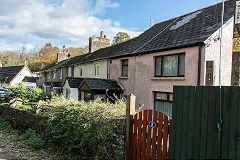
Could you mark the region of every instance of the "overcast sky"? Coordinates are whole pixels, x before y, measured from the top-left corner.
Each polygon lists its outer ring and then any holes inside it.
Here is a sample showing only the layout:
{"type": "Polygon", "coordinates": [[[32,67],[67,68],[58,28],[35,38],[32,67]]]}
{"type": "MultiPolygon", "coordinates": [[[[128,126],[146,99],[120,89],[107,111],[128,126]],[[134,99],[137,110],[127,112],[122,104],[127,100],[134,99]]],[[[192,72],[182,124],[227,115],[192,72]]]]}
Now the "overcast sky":
{"type": "Polygon", "coordinates": [[[36,46],[42,46],[46,43],[51,43],[54,45],[61,47],[65,45],[68,47],[72,46],[77,47],[82,47],[88,44],[88,38],[93,35],[98,36],[100,31],[104,31],[108,38],[112,39],[120,30],[128,33],[133,37],[137,36],[148,28],[150,24],[150,17],[152,17],[154,23],[159,22],[214,4],[222,1],[220,0],[141,0],[0,0],[0,51],[5,50],[18,50],[25,46],[28,50],[36,46]]]}

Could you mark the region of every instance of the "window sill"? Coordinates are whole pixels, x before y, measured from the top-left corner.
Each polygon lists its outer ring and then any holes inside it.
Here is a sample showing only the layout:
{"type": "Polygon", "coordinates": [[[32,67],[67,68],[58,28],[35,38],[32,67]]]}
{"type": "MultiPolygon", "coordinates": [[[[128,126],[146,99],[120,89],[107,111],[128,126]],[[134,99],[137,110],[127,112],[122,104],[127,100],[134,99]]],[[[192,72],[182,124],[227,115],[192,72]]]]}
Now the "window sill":
{"type": "Polygon", "coordinates": [[[120,79],[128,79],[128,77],[121,76],[121,77],[118,78],[120,79]]]}
{"type": "Polygon", "coordinates": [[[185,77],[152,77],[151,80],[179,80],[180,81],[185,80],[185,77]]]}

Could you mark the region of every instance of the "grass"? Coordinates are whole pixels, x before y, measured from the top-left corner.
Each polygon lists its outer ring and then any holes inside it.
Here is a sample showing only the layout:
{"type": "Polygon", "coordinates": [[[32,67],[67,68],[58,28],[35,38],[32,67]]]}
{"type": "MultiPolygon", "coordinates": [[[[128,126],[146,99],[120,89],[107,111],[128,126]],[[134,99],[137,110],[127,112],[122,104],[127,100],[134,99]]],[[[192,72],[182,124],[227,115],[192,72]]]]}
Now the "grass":
{"type": "Polygon", "coordinates": [[[19,138],[17,138],[18,144],[20,147],[29,148],[35,150],[43,148],[45,144],[45,140],[43,140],[43,139],[40,135],[35,132],[35,130],[29,128],[23,135],[19,136],[19,138]]]}
{"type": "Polygon", "coordinates": [[[4,118],[0,116],[0,130],[4,131],[5,132],[13,132],[14,130],[11,126],[5,119],[6,118],[4,118]]]}
{"type": "MultiPolygon", "coordinates": [[[[45,140],[43,140],[41,136],[38,134],[32,129],[28,129],[25,133],[19,136],[15,139],[14,139],[20,147],[29,148],[34,150],[43,148],[45,144],[45,140]]],[[[9,133],[16,132],[6,120],[6,119],[0,116],[0,130],[6,133],[9,133]]]]}

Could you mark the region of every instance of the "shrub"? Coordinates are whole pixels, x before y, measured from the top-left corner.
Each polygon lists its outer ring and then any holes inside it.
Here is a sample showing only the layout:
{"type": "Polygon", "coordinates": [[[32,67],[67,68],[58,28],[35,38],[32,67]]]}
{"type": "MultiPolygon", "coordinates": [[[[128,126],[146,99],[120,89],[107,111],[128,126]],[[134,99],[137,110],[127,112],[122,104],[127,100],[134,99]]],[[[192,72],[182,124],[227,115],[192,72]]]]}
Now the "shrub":
{"type": "Polygon", "coordinates": [[[45,94],[42,89],[38,88],[27,88],[23,83],[19,83],[17,87],[11,86],[6,88],[9,90],[9,95],[10,99],[19,99],[19,98],[26,102],[37,102],[41,100],[47,100],[51,99],[51,95],[45,94]]]}
{"type": "Polygon", "coordinates": [[[29,128],[26,132],[17,139],[18,140],[18,144],[21,146],[26,148],[37,149],[43,148],[45,143],[45,139],[44,141],[39,134],[37,134],[35,130],[29,128]]]}
{"type": "Polygon", "coordinates": [[[10,124],[6,121],[6,119],[0,116],[0,129],[4,131],[9,132],[13,131],[13,129],[10,124]]]}
{"type": "Polygon", "coordinates": [[[35,109],[34,105],[17,105],[13,108],[25,110],[27,111],[31,111],[35,109]]]}
{"type": "MultiPolygon", "coordinates": [[[[116,126],[114,122],[117,119],[122,118],[125,114],[125,103],[120,100],[114,104],[107,102],[102,104],[100,99],[95,100],[88,103],[82,102],[84,101],[79,102],[70,100],[62,104],[57,105],[52,111],[51,117],[48,122],[48,126],[47,137],[48,141],[55,146],[59,146],[61,150],[70,153],[76,154],[93,159],[104,159],[111,156],[112,150],[113,136],[113,132],[116,126]]],[[[56,104],[60,101],[56,99],[51,102],[56,104]]]]}

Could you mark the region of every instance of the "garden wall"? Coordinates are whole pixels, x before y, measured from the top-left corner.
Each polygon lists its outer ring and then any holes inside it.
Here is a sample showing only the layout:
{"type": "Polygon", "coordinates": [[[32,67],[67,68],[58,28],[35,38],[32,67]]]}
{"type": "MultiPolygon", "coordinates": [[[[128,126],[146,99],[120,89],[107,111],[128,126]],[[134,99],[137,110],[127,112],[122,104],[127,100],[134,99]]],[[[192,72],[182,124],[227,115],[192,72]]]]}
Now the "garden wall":
{"type": "Polygon", "coordinates": [[[44,131],[46,129],[47,125],[47,117],[35,114],[31,112],[17,109],[6,106],[1,106],[0,109],[0,116],[4,117],[7,121],[9,121],[14,128],[22,130],[26,130],[29,128],[31,128],[35,130],[39,133],[44,131]]]}
{"type": "MultiPolygon", "coordinates": [[[[6,120],[10,122],[13,127],[20,130],[26,130],[29,128],[31,128],[40,133],[45,131],[47,126],[47,121],[48,117],[47,117],[33,113],[29,111],[22,110],[13,108],[6,106],[0,106],[0,116],[4,117],[6,120]]],[[[125,155],[125,118],[117,120],[117,126],[118,126],[114,132],[113,136],[114,138],[113,146],[112,146],[114,150],[114,156],[113,154],[111,158],[116,159],[124,159],[125,155]]]]}

